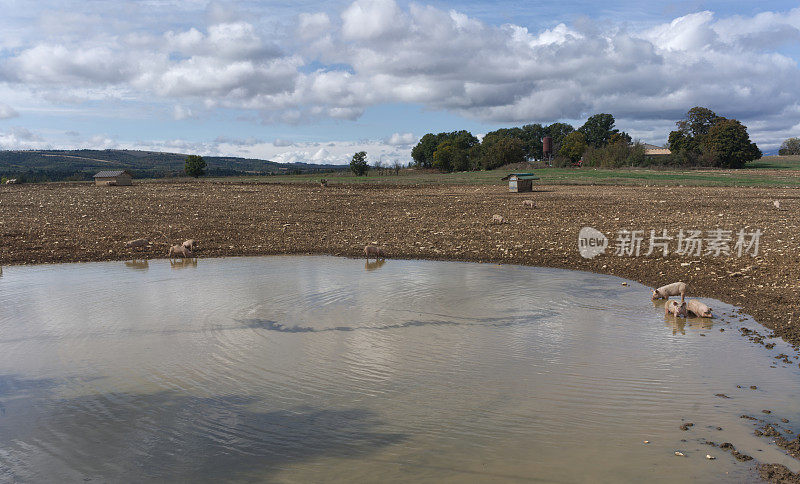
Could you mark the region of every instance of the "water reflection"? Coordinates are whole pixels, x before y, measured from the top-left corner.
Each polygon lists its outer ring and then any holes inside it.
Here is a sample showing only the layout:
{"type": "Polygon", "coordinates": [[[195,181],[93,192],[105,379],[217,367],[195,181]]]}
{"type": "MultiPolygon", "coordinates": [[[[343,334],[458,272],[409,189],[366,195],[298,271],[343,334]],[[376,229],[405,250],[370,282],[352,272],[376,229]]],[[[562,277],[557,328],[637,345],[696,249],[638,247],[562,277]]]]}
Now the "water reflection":
{"type": "Polygon", "coordinates": [[[370,262],[368,258],[365,264],[365,268],[367,271],[371,271],[379,269],[384,266],[385,262],[386,263],[385,259],[377,259],[373,262],[370,262]]]}
{"type": "Polygon", "coordinates": [[[712,328],[714,324],[710,319],[693,317],[684,319],[678,318],[674,318],[671,316],[666,316],[666,326],[672,329],[672,334],[675,335],[679,334],[685,335],[687,326],[693,330],[707,330],[712,328]]]}
{"type": "MultiPolygon", "coordinates": [[[[263,480],[270,474],[292,463],[312,459],[341,457],[354,458],[367,455],[407,439],[405,433],[378,431],[383,423],[372,410],[360,408],[330,409],[301,406],[284,409],[270,409],[270,404],[252,396],[234,395],[191,396],[169,390],[149,394],[117,393],[111,398],[94,395],[58,399],[58,405],[49,405],[46,398],[10,401],[6,414],[8,422],[0,436],[0,469],[8,469],[1,474],[13,481],[37,481],[49,476],[62,475],[68,480],[82,478],[119,480],[124,476],[136,475],[138,479],[176,481],[263,480]],[[42,467],[30,467],[33,462],[48,462],[42,467]]],[[[52,387],[52,382],[44,380],[28,385],[40,389],[52,387]]],[[[21,383],[26,388],[26,380],[16,380],[14,384],[21,383]]]]}
{"type": "Polygon", "coordinates": [[[181,269],[189,267],[196,268],[198,264],[198,258],[185,258],[183,259],[170,259],[170,265],[172,269],[181,269]]]}
{"type": "Polygon", "coordinates": [[[137,260],[139,259],[133,259],[130,261],[125,261],[125,266],[132,269],[145,271],[149,269],[149,261],[146,259],[137,260]]]}
{"type": "MultiPolygon", "coordinates": [[[[158,263],[140,273],[116,262],[15,268],[2,282],[0,297],[0,482],[123,481],[375,482],[441,482],[542,480],[548,482],[729,481],[746,482],[754,477],[727,454],[710,465],[702,456],[712,451],[679,429],[682,418],[694,421],[693,438],[733,442],[739,450],[775,463],[785,454],[759,440],[738,416],[767,408],[794,423],[800,421],[798,368],[770,368],[771,356],[731,331],[708,331],[710,320],[663,320],[663,301],[650,304],[650,289],[634,283],[623,289],[616,278],[580,272],[503,265],[397,260],[369,273],[358,259],[282,256],[192,260],[158,263]],[[737,390],[744,376],[734,368],[747,368],[747,381],[763,391],[737,390]],[[675,449],[701,456],[675,466],[675,449]],[[731,394],[731,400],[720,400],[716,393],[731,394]],[[175,265],[196,269],[175,272],[175,265]],[[666,327],[686,336],[672,337],[666,327]]],[[[726,313],[731,307],[714,301],[726,313]]],[[[720,317],[717,327],[731,323],[720,317]]]]}

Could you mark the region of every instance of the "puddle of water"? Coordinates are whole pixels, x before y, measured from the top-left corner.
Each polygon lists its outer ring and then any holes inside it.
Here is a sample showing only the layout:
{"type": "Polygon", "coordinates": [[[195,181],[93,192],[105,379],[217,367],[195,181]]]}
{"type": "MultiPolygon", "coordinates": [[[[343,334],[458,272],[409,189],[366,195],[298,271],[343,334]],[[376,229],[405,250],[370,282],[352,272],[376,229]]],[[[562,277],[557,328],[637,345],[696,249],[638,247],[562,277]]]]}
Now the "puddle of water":
{"type": "MultiPolygon", "coordinates": [[[[754,422],[739,418],[743,413],[769,419],[790,418],[782,427],[800,431],[800,370],[772,358],[787,348],[779,342],[771,352],[739,336],[739,319],[692,320],[676,324],[649,300],[650,288],[608,276],[561,270],[481,264],[392,260],[382,264],[329,257],[268,257],[203,260],[171,265],[168,261],[102,263],[4,268],[0,288],[0,480],[42,481],[91,479],[122,480],[156,479],[201,481],[267,479],[282,482],[357,481],[487,481],[610,482],[651,480],[712,482],[754,479],[753,462],[738,463],[727,453],[701,442],[732,442],[741,452],[800,471],[800,467],[766,439],[753,436],[754,422]],[[695,424],[687,432],[678,429],[684,421],[695,424]]],[[[734,309],[717,301],[705,300],[720,315],[734,309]]]]}

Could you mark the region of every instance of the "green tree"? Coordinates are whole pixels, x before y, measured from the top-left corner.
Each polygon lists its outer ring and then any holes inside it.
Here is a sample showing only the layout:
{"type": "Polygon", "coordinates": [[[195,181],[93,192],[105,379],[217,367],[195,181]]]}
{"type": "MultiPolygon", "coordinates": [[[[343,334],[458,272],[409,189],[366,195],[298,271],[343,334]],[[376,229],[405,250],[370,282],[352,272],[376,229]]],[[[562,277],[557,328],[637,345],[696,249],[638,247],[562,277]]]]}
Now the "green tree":
{"type": "Polygon", "coordinates": [[[444,171],[461,170],[468,170],[474,168],[475,162],[471,158],[472,148],[479,145],[479,140],[469,132],[465,130],[435,134],[429,133],[422,137],[419,143],[413,148],[411,153],[416,165],[425,168],[434,167],[444,171]],[[435,157],[435,153],[444,142],[450,143],[441,154],[438,163],[435,157]],[[456,151],[451,152],[451,148],[456,151]]]}
{"type": "Polygon", "coordinates": [[[416,146],[411,151],[412,158],[417,166],[423,168],[430,168],[433,164],[433,155],[441,141],[439,135],[428,133],[422,137],[416,146]]]}
{"type": "Polygon", "coordinates": [[[453,170],[455,160],[458,155],[458,149],[455,143],[451,140],[446,140],[439,144],[436,149],[433,156],[434,157],[433,166],[435,168],[445,172],[449,172],[453,170]]]}
{"type": "Polygon", "coordinates": [[[723,119],[711,110],[707,108],[696,106],[689,110],[685,119],[676,123],[680,131],[700,141],[707,134],[710,129],[718,120],[723,119]]]}
{"type": "Polygon", "coordinates": [[[546,133],[545,134],[553,139],[553,148],[555,154],[559,152],[561,144],[566,136],[571,132],[575,131],[574,127],[566,123],[557,122],[550,125],[545,129],[546,133]]]}
{"type": "Polygon", "coordinates": [[[481,163],[484,169],[491,170],[509,164],[526,162],[526,156],[523,141],[518,138],[514,137],[494,135],[490,136],[488,134],[484,138],[482,144],[482,156],[481,163]]]}
{"type": "Polygon", "coordinates": [[[736,119],[717,119],[714,125],[709,128],[703,140],[702,145],[703,154],[710,157],[713,161],[714,165],[729,168],[742,168],[746,163],[760,158],[762,153],[755,143],[751,142],[745,126],[736,119]]]}
{"type": "Polygon", "coordinates": [[[588,118],[585,124],[577,130],[581,132],[585,135],[586,143],[596,148],[599,148],[608,144],[613,136],[620,131],[614,128],[615,120],[613,115],[602,113],[596,114],[588,118]]]}
{"type": "Polygon", "coordinates": [[[203,176],[205,173],[206,163],[202,156],[196,155],[188,155],[185,161],[185,172],[188,176],[197,177],[203,176]]]}
{"type": "Polygon", "coordinates": [[[570,159],[573,163],[578,161],[586,150],[588,145],[586,135],[580,131],[573,131],[564,137],[559,150],[559,154],[570,159]]]}
{"type": "Polygon", "coordinates": [[[369,169],[369,166],[366,159],[367,155],[366,151],[361,151],[354,154],[351,160],[350,164],[350,168],[353,173],[357,176],[361,176],[366,175],[369,169]]]}
{"type": "Polygon", "coordinates": [[[778,154],[782,156],[795,155],[800,155],[800,138],[794,137],[793,138],[789,138],[783,142],[779,150],[778,154]]]}

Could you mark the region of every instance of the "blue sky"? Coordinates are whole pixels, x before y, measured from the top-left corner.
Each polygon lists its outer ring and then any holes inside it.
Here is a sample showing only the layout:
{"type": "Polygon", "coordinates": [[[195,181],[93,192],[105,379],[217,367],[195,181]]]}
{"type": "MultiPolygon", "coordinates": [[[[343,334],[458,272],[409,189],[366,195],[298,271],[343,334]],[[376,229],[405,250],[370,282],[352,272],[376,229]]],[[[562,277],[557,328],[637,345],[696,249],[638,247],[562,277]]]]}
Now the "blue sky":
{"type": "Polygon", "coordinates": [[[125,148],[268,158],[272,160],[345,163],[355,151],[365,149],[372,159],[408,161],[411,147],[424,133],[467,129],[478,135],[500,127],[562,121],[578,126],[592,113],[614,113],[618,127],[649,143],[663,144],[675,121],[693,105],[708,106],[722,115],[742,119],[761,148],[771,152],[788,136],[800,136],[800,5],[796,2],[651,1],[599,2],[590,1],[522,2],[365,0],[322,2],[303,0],[291,2],[155,0],[133,2],[0,0],[0,145],[2,149],[76,148],[125,148]]]}

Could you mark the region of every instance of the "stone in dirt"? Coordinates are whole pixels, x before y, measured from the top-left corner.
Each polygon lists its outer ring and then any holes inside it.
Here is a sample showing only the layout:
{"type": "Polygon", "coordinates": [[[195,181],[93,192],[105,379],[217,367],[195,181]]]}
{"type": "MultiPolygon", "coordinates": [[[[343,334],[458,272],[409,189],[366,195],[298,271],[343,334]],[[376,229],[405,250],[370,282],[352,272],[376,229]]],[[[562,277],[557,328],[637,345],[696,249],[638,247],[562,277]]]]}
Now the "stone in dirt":
{"type": "Polygon", "coordinates": [[[681,425],[680,428],[683,431],[687,431],[690,427],[694,426],[694,424],[690,422],[688,422],[681,425]]]}
{"type": "Polygon", "coordinates": [[[730,397],[723,393],[716,393],[715,396],[727,399],[731,398],[730,397]]]}

